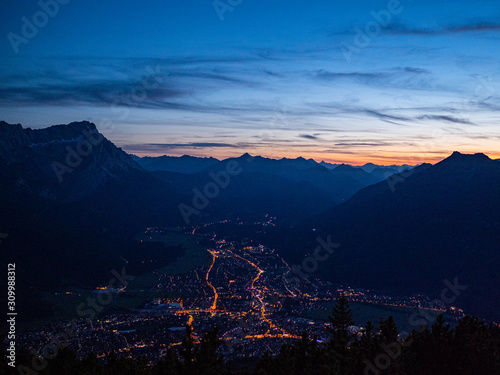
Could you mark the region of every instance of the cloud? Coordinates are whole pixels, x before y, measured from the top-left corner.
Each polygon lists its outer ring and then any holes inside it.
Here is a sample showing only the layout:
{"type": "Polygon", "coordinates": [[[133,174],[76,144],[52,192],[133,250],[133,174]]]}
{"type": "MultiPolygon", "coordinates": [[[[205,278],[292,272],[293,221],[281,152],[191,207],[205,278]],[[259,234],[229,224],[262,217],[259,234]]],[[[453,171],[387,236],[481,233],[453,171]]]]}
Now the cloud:
{"type": "Polygon", "coordinates": [[[315,77],[328,80],[346,78],[369,79],[374,79],[386,77],[386,73],[372,73],[350,72],[347,73],[343,72],[331,72],[323,69],[319,69],[313,73],[315,77]]]}
{"type": "Polygon", "coordinates": [[[238,84],[240,85],[253,86],[254,84],[252,82],[238,78],[232,77],[228,75],[221,74],[209,72],[207,73],[199,72],[201,73],[191,72],[174,72],[169,74],[169,76],[174,77],[182,77],[202,79],[214,81],[219,81],[238,84]]]}
{"type": "Polygon", "coordinates": [[[455,25],[447,25],[435,28],[421,28],[404,25],[396,23],[393,23],[384,28],[384,32],[386,33],[398,35],[426,35],[433,36],[462,33],[484,32],[482,31],[491,32],[500,32],[500,22],[497,20],[491,21],[479,20],[477,21],[472,21],[468,23],[455,25]]]}
{"type": "Polygon", "coordinates": [[[341,141],[334,144],[333,146],[338,147],[381,147],[404,146],[414,146],[415,144],[414,142],[402,141],[392,141],[376,139],[356,139],[348,140],[350,139],[345,139],[341,141]]]}
{"type": "MultiPolygon", "coordinates": [[[[248,144],[244,143],[231,144],[229,143],[204,142],[203,142],[192,142],[188,143],[149,143],[140,146],[146,146],[146,147],[150,146],[154,148],[172,149],[179,148],[244,148],[248,147],[248,144]]],[[[138,145],[128,145],[125,147],[132,147],[138,145]]]]}
{"type": "Polygon", "coordinates": [[[496,32],[500,31],[500,23],[488,22],[480,22],[482,21],[466,25],[462,25],[450,26],[445,29],[449,32],[461,33],[470,32],[491,31],[496,32]]]}
{"type": "Polygon", "coordinates": [[[372,84],[377,81],[381,82],[383,80],[388,79],[389,74],[385,72],[346,72],[333,72],[323,69],[312,72],[312,76],[313,78],[325,81],[352,80],[368,85],[372,84]]]}
{"type": "Polygon", "coordinates": [[[341,143],[336,143],[335,146],[340,146],[355,147],[362,146],[377,147],[391,145],[390,143],[386,142],[339,142],[341,143]]]}
{"type": "Polygon", "coordinates": [[[470,120],[466,119],[460,118],[444,115],[422,115],[417,117],[417,119],[422,120],[432,120],[449,122],[453,123],[469,125],[473,125],[473,124],[470,120]]]}
{"type": "Polygon", "coordinates": [[[420,68],[410,67],[396,67],[398,68],[394,68],[394,70],[414,74],[430,74],[431,72],[429,70],[420,68]]]}
{"type": "MultiPolygon", "coordinates": [[[[88,105],[98,107],[121,107],[147,109],[180,110],[194,112],[223,114],[229,112],[240,112],[249,111],[258,112],[265,109],[257,106],[253,108],[240,106],[229,103],[215,105],[198,100],[192,100],[197,91],[207,90],[210,86],[214,91],[217,84],[213,84],[213,80],[223,81],[231,83],[237,83],[241,81],[216,76],[204,75],[205,79],[212,79],[211,83],[204,85],[198,82],[199,86],[189,85],[183,85],[178,82],[172,81],[170,75],[162,78],[163,82],[157,88],[145,89],[141,80],[119,81],[102,79],[102,80],[47,84],[36,84],[32,86],[0,87],[0,107],[7,107],[12,106],[17,107],[21,104],[29,106],[47,106],[70,107],[81,105],[88,105]]],[[[267,112],[273,112],[268,107],[267,112]]]]}
{"type": "Polygon", "coordinates": [[[313,103],[309,104],[311,114],[355,116],[359,115],[364,116],[373,117],[392,124],[401,125],[399,122],[410,122],[414,120],[414,118],[409,116],[395,115],[383,112],[382,110],[375,109],[362,106],[355,106],[343,103],[335,102],[337,103],[313,103]]]}
{"type": "MultiPolygon", "coordinates": [[[[83,59],[77,62],[63,59],[53,59],[22,73],[0,73],[0,80],[4,83],[0,88],[0,106],[6,107],[19,105],[68,107],[78,105],[88,105],[100,107],[119,106],[152,109],[163,109],[186,110],[203,112],[211,111],[210,106],[196,101],[186,101],[185,97],[191,98],[201,92],[212,92],[227,88],[249,88],[259,86],[257,82],[242,78],[238,71],[228,67],[219,71],[210,64],[221,63],[241,63],[241,59],[201,59],[134,59],[130,61],[123,59],[107,59],[92,65],[93,59],[83,59]]],[[[215,110],[231,109],[219,107],[215,110]]]]}
{"type": "MultiPolygon", "coordinates": [[[[438,113],[442,112],[455,113],[460,114],[462,111],[455,106],[436,105],[435,107],[410,107],[378,108],[370,107],[362,105],[352,105],[341,102],[334,102],[330,103],[309,103],[311,113],[319,113],[325,115],[329,112],[331,116],[365,116],[375,118],[388,123],[406,126],[411,126],[419,121],[435,121],[465,125],[478,125],[467,118],[441,114],[438,113]],[[415,113],[424,113],[426,112],[435,112],[436,114],[415,115],[415,113]]],[[[483,103],[477,107],[478,112],[499,111],[500,106],[483,103]]]]}
{"type": "Polygon", "coordinates": [[[299,134],[298,137],[311,140],[316,140],[320,139],[319,137],[315,135],[305,134],[299,134]]]}
{"type": "Polygon", "coordinates": [[[271,71],[269,70],[266,70],[262,72],[268,76],[275,77],[277,77],[282,78],[283,76],[283,75],[277,72],[271,71]]]}
{"type": "Polygon", "coordinates": [[[370,109],[362,109],[358,111],[367,115],[373,117],[377,118],[383,121],[395,124],[399,124],[395,122],[397,121],[401,121],[406,122],[412,121],[412,118],[410,117],[394,115],[389,114],[380,112],[381,111],[370,109]]]}
{"type": "Polygon", "coordinates": [[[357,84],[373,87],[394,90],[396,89],[426,91],[437,89],[436,79],[432,80],[432,72],[428,70],[416,67],[395,67],[387,70],[373,71],[368,70],[365,72],[361,71],[347,72],[334,72],[323,69],[316,70],[308,74],[314,79],[326,82],[347,82],[351,81],[357,84]]]}
{"type": "Polygon", "coordinates": [[[18,105],[21,103],[31,105],[70,106],[81,104],[88,104],[96,106],[109,106],[113,105],[137,107],[152,107],[155,100],[177,98],[186,94],[174,88],[163,87],[152,90],[144,90],[140,83],[136,82],[126,82],[100,81],[98,82],[86,82],[62,85],[42,85],[30,87],[0,88],[0,103],[7,105],[11,104],[18,105]]]}
{"type": "Polygon", "coordinates": [[[383,29],[383,32],[388,34],[403,35],[435,35],[440,33],[441,29],[429,29],[419,28],[403,25],[395,22],[390,24],[383,29]]]}

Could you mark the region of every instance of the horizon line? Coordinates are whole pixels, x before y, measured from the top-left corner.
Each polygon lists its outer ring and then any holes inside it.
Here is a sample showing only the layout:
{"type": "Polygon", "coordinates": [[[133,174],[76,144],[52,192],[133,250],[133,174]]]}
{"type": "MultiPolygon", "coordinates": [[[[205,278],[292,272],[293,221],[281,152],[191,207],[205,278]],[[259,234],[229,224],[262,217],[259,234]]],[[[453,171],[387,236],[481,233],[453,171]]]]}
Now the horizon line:
{"type": "Polygon", "coordinates": [[[407,163],[395,164],[382,164],[371,161],[355,163],[350,163],[342,161],[332,162],[334,161],[326,161],[325,159],[319,160],[311,157],[307,158],[302,156],[298,156],[294,158],[286,157],[276,157],[261,155],[251,154],[247,152],[238,155],[221,158],[210,155],[203,155],[205,156],[184,154],[180,155],[171,155],[163,154],[151,155],[151,153],[145,154],[141,156],[134,153],[128,152],[122,148],[123,151],[132,156],[142,158],[146,157],[157,158],[165,156],[174,158],[189,157],[204,159],[208,159],[212,158],[218,161],[225,161],[231,159],[237,159],[247,155],[253,158],[258,157],[271,160],[293,160],[302,159],[308,161],[312,160],[314,162],[318,164],[325,163],[332,165],[349,165],[355,167],[361,167],[370,164],[378,166],[388,167],[392,166],[399,167],[409,166],[414,167],[424,164],[435,164],[446,159],[456,153],[464,155],[473,155],[482,154],[486,156],[491,160],[500,160],[500,158],[493,158],[484,152],[468,152],[454,151],[441,158],[441,157],[431,161],[421,161],[411,164],[407,163]]]}

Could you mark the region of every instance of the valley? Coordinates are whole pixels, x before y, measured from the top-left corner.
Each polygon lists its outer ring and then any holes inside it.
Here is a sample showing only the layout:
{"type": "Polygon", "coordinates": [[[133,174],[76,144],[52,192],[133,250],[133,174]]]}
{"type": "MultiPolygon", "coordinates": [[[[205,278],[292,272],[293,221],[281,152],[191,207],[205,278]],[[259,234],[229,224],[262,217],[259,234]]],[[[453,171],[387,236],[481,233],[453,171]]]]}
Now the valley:
{"type": "Polygon", "coordinates": [[[66,333],[68,321],[73,334],[69,336],[69,346],[82,357],[93,351],[102,359],[112,350],[133,358],[145,355],[153,362],[161,358],[168,349],[181,344],[186,324],[193,325],[195,340],[212,327],[218,327],[222,341],[221,351],[228,360],[259,358],[264,352],[277,353],[284,343],[294,343],[305,331],[311,336],[317,336],[320,342],[329,340],[328,325],[332,307],[341,292],[351,301],[356,324],[350,328],[354,334],[361,334],[368,319],[395,316],[402,336],[424,324],[432,324],[441,312],[452,325],[465,315],[463,311],[453,306],[437,305],[425,295],[391,296],[378,291],[331,283],[315,277],[310,277],[292,285],[288,282],[292,268],[276,251],[251,238],[234,239],[216,233],[213,229],[225,225],[270,226],[273,220],[265,217],[266,221],[249,223],[224,221],[201,226],[172,228],[150,227],[136,238],[140,241],[162,242],[172,246],[183,245],[186,250],[173,263],[143,275],[129,275],[130,282],[122,288],[112,290],[99,284],[94,291],[76,291],[59,293],[59,304],[63,305],[67,299],[105,301],[104,293],[112,293],[112,301],[96,311],[95,316],[68,315],[65,320],[47,323],[23,333],[23,344],[33,350],[42,350],[58,332],[66,333]]]}

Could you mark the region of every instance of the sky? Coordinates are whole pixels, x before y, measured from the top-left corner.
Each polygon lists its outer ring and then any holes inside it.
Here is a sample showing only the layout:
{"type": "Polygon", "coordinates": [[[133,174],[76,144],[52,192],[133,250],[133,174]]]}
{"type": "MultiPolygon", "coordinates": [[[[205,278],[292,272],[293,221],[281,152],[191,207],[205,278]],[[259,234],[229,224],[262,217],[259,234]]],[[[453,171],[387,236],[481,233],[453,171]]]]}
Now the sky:
{"type": "Polygon", "coordinates": [[[275,158],[299,156],[338,163],[414,164],[439,161],[456,150],[466,153],[483,152],[493,158],[500,158],[500,2],[463,0],[446,1],[414,0],[366,1],[286,0],[170,0],[85,2],[77,0],[3,0],[0,8],[0,120],[35,128],[84,120],[93,121],[105,136],[127,152],[142,156],[173,155],[213,156],[222,159],[247,153],[275,158]]]}

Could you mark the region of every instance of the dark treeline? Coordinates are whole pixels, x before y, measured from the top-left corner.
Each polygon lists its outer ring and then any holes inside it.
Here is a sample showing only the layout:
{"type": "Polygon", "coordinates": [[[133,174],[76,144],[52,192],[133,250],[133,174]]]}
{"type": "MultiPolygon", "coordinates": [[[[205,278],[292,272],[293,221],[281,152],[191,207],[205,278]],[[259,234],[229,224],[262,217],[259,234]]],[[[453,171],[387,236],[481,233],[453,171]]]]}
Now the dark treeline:
{"type": "Polygon", "coordinates": [[[442,314],[431,327],[425,326],[404,338],[398,338],[397,328],[392,317],[381,322],[378,331],[370,321],[360,336],[351,334],[348,327],[353,325],[352,314],[347,299],[340,297],[332,313],[330,330],[331,338],[328,343],[319,343],[316,337],[309,337],[306,332],[294,345],[283,345],[279,354],[274,357],[266,352],[251,370],[236,369],[217,352],[221,342],[216,328],[205,333],[199,344],[195,344],[192,327],[188,325],[183,343],[176,348],[169,349],[164,358],[152,366],[146,358],[131,359],[118,357],[114,352],[109,353],[105,362],[98,359],[94,352],[81,360],[69,348],[61,349],[42,371],[36,372],[31,367],[33,354],[23,350],[18,354],[16,371],[8,367],[4,358],[0,373],[55,375],[179,375],[245,374],[266,375],[323,374],[348,375],[352,374],[457,375],[465,374],[484,375],[500,374],[500,332],[498,327],[489,326],[477,318],[464,317],[453,330],[445,323],[442,314]]]}

